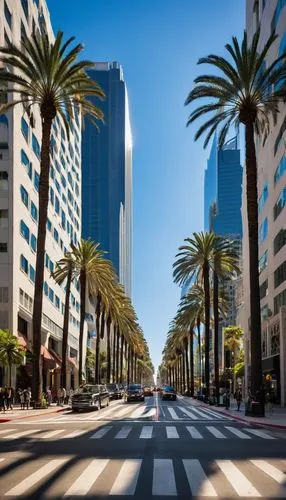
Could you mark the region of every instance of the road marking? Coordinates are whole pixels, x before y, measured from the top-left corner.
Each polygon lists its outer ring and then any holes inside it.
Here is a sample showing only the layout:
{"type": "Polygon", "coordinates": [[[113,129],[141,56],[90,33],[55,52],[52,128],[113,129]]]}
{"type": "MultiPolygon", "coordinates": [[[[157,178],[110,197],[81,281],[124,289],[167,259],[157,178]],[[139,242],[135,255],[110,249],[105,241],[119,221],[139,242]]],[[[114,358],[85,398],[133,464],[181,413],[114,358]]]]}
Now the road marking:
{"type": "Polygon", "coordinates": [[[168,440],[169,439],[175,439],[179,438],[179,436],[177,430],[175,426],[166,426],[166,431],[168,440]]]}
{"type": "Polygon", "coordinates": [[[262,431],[257,429],[251,429],[246,428],[242,429],[256,436],[260,437],[264,439],[270,439],[272,440],[277,439],[277,438],[265,433],[265,432],[262,431]]]}
{"type": "Polygon", "coordinates": [[[167,408],[173,420],[179,420],[180,418],[177,414],[173,408],[169,407],[167,408]]]}
{"type": "Polygon", "coordinates": [[[62,437],[62,439],[69,439],[77,437],[82,435],[86,433],[88,431],[84,430],[76,430],[74,431],[69,434],[62,437]]]}
{"type": "Polygon", "coordinates": [[[66,457],[65,459],[56,459],[52,460],[48,463],[43,466],[37,471],[27,477],[17,485],[8,491],[4,496],[20,496],[24,494],[33,486],[43,479],[49,474],[53,472],[54,470],[58,468],[67,461],[66,457]]]}
{"type": "Polygon", "coordinates": [[[224,474],[231,485],[239,496],[250,497],[261,497],[260,493],[256,490],[252,484],[236,466],[229,460],[215,460],[218,466],[224,474]]]}
{"type": "Polygon", "coordinates": [[[0,429],[0,434],[3,434],[11,432],[9,433],[11,433],[17,430],[15,429],[2,429],[1,431],[0,429]]]}
{"type": "Polygon", "coordinates": [[[109,461],[109,459],[94,459],[86,468],[72,485],[69,489],[64,496],[83,496],[87,494],[94,483],[101,473],[102,473],[109,461]]]}
{"type": "Polygon", "coordinates": [[[132,413],[130,417],[131,418],[135,418],[135,419],[142,416],[145,411],[147,414],[146,408],[145,406],[141,406],[139,407],[134,411],[132,413]]]}
{"type": "Polygon", "coordinates": [[[164,496],[177,496],[177,492],[174,473],[173,465],[171,459],[154,459],[153,479],[152,490],[152,495],[157,496],[159,495],[164,496]]]}
{"type": "Polygon", "coordinates": [[[33,429],[35,430],[28,429],[30,430],[23,431],[19,433],[15,434],[11,436],[5,436],[1,439],[10,440],[15,440],[28,435],[36,433],[40,431],[40,429],[33,429]]]}
{"type": "Polygon", "coordinates": [[[37,436],[36,437],[36,438],[43,439],[49,439],[54,437],[63,432],[64,432],[64,429],[59,429],[61,430],[57,430],[51,431],[43,435],[37,436]]]}
{"type": "Polygon", "coordinates": [[[153,426],[143,426],[141,433],[139,437],[139,439],[150,439],[152,438],[153,426]]]}
{"type": "Polygon", "coordinates": [[[89,439],[100,439],[111,430],[113,426],[106,426],[101,428],[92,435],[89,439]]]}
{"type": "Polygon", "coordinates": [[[125,407],[118,412],[117,411],[116,417],[120,417],[128,413],[129,411],[130,413],[130,406],[126,406],[128,407],[125,407]]]}
{"type": "Polygon", "coordinates": [[[225,439],[226,437],[225,435],[220,432],[220,431],[213,426],[206,426],[206,427],[209,431],[210,432],[217,438],[220,439],[225,439]]]}
{"type": "Polygon", "coordinates": [[[126,495],[126,496],[135,494],[135,492],[142,462],[142,459],[126,459],[123,464],[117,477],[110,491],[109,495],[126,495]]]}
{"type": "Polygon", "coordinates": [[[183,463],[187,477],[190,488],[193,496],[204,497],[217,497],[217,493],[209,480],[206,475],[201,465],[200,464],[199,460],[195,459],[183,459],[183,463]]]}
{"type": "Polygon", "coordinates": [[[261,470],[270,477],[280,484],[284,485],[285,488],[286,474],[267,462],[263,460],[250,460],[255,466],[261,470]]]}
{"type": "Polygon", "coordinates": [[[224,426],[225,430],[226,429],[237,436],[242,439],[252,439],[251,436],[248,435],[236,428],[229,426],[224,426]]]}
{"type": "Polygon", "coordinates": [[[186,428],[190,434],[192,438],[197,439],[203,439],[203,437],[200,433],[195,427],[191,426],[187,426],[186,428]]]}
{"type": "Polygon", "coordinates": [[[204,408],[202,411],[206,412],[207,414],[212,415],[218,419],[223,420],[227,419],[228,421],[229,417],[226,416],[207,408],[204,408]]]}
{"type": "Polygon", "coordinates": [[[178,406],[178,407],[182,412],[188,416],[193,420],[197,420],[200,418],[198,417],[189,411],[184,408],[185,407],[178,406]]]}
{"type": "Polygon", "coordinates": [[[127,438],[129,434],[131,431],[132,427],[130,426],[123,426],[120,431],[116,434],[115,439],[123,439],[127,438]]]}
{"type": "Polygon", "coordinates": [[[198,414],[205,419],[209,420],[213,420],[213,418],[199,410],[196,410],[198,409],[192,407],[192,411],[193,411],[198,414]]]}

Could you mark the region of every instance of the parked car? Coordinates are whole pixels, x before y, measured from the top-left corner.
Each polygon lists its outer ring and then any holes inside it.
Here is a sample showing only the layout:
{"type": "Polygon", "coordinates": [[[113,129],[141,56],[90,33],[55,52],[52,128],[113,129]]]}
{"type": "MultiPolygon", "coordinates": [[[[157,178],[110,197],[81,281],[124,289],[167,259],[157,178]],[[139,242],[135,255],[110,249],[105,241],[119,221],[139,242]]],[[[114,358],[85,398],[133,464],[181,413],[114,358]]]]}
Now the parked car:
{"type": "Polygon", "coordinates": [[[119,384],[107,384],[107,391],[108,389],[110,399],[122,399],[124,392],[125,391],[121,388],[119,384]]]}
{"type": "Polygon", "coordinates": [[[105,406],[109,406],[109,394],[106,385],[96,385],[88,384],[81,387],[72,395],[71,400],[72,411],[78,411],[84,409],[99,409],[105,406]]]}
{"type": "Polygon", "coordinates": [[[144,392],[141,384],[138,384],[132,383],[127,386],[125,394],[125,402],[136,401],[144,401],[144,392]]]}
{"type": "Polygon", "coordinates": [[[144,386],[143,390],[144,394],[145,397],[152,396],[153,396],[153,390],[148,386],[144,386]]]}
{"type": "Polygon", "coordinates": [[[162,388],[162,392],[161,394],[162,400],[176,400],[176,392],[174,387],[170,386],[165,386],[162,388]]]}

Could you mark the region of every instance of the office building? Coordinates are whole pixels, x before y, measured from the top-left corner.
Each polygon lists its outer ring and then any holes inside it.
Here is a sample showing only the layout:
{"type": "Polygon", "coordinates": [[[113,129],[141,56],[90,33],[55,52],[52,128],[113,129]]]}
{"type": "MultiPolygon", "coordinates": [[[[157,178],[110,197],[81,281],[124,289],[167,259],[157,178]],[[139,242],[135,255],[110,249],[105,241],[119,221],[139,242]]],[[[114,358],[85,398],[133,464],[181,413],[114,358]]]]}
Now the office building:
{"type": "MultiPolygon", "coordinates": [[[[286,180],[285,133],[278,147],[277,153],[274,155],[274,143],[277,137],[281,124],[285,118],[285,104],[283,104],[276,125],[271,128],[271,132],[264,146],[257,137],[256,145],[258,176],[259,237],[259,259],[262,330],[261,334],[262,350],[262,366],[265,381],[270,385],[276,400],[285,406],[286,402],[286,258],[286,180]]],[[[267,67],[280,55],[285,52],[286,44],[286,0],[260,1],[246,0],[246,27],[250,40],[260,25],[261,32],[259,50],[261,50],[273,29],[277,33],[278,37],[268,55],[266,62],[267,67]]],[[[244,195],[243,204],[243,214],[244,240],[243,244],[244,284],[244,300],[242,312],[243,327],[245,331],[246,361],[246,384],[250,384],[250,345],[249,322],[250,313],[249,306],[249,263],[247,229],[246,197],[244,195]]]]}
{"type": "MultiPolygon", "coordinates": [[[[26,363],[17,369],[13,368],[12,386],[31,386],[32,319],[35,273],[38,215],[38,196],[40,165],[41,121],[38,109],[34,107],[32,116],[28,116],[22,105],[18,105],[0,118],[0,328],[7,328],[19,337],[19,341],[27,350],[26,363]]],[[[51,144],[50,198],[48,212],[42,322],[42,346],[43,386],[59,386],[60,380],[63,317],[65,297],[64,286],[58,286],[50,276],[57,262],[69,247],[71,239],[75,244],[81,237],[81,127],[79,117],[75,118],[69,141],[58,117],[53,123],[51,144]]],[[[20,43],[21,37],[29,36],[32,30],[47,34],[52,41],[53,35],[48,8],[45,0],[0,0],[0,16],[1,20],[0,39],[1,46],[11,42],[20,43]]],[[[68,347],[68,388],[77,384],[79,315],[79,299],[78,284],[72,282],[68,347]]],[[[7,381],[7,373],[3,366],[0,370],[0,386],[7,381]]]]}
{"type": "MultiPolygon", "coordinates": [[[[95,69],[90,71],[90,75],[100,86],[106,94],[106,99],[99,104],[104,114],[104,123],[99,124],[99,131],[92,124],[87,122],[82,134],[82,190],[83,208],[82,225],[83,237],[100,243],[100,248],[107,252],[106,257],[111,260],[127,294],[131,296],[132,221],[132,144],[129,111],[128,96],[121,66],[117,62],[96,63],[95,69]]],[[[98,98],[93,100],[98,106],[98,98]]]]}

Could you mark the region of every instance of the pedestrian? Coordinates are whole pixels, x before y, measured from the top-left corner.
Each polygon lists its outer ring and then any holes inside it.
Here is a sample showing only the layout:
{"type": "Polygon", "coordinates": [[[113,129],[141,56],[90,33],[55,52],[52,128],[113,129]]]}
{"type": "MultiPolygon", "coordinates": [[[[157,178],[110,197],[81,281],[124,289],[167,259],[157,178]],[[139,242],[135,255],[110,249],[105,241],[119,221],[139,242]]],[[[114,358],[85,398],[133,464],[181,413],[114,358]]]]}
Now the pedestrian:
{"type": "Polygon", "coordinates": [[[13,409],[13,405],[12,407],[13,400],[12,389],[13,388],[9,387],[7,389],[7,410],[11,409],[12,411],[13,409]]]}
{"type": "Polygon", "coordinates": [[[224,393],[224,398],[225,408],[228,410],[230,406],[230,395],[229,390],[226,390],[225,395],[224,393]]]}
{"type": "Polygon", "coordinates": [[[62,390],[60,387],[57,391],[57,405],[60,406],[62,405],[62,390]]]}
{"type": "Polygon", "coordinates": [[[235,393],[235,397],[237,404],[237,411],[240,411],[240,407],[242,399],[242,394],[240,389],[237,389],[235,393]]]}
{"type": "Polygon", "coordinates": [[[268,391],[266,394],[266,406],[267,412],[268,410],[271,414],[273,413],[273,409],[272,396],[268,391]]]}
{"type": "Polygon", "coordinates": [[[3,409],[4,414],[5,412],[5,394],[4,389],[0,388],[0,413],[3,409]]]}
{"type": "Polygon", "coordinates": [[[50,388],[47,388],[46,392],[47,398],[47,405],[50,406],[52,402],[52,394],[50,388]]]}
{"type": "Polygon", "coordinates": [[[24,410],[25,408],[25,398],[24,391],[22,390],[20,391],[19,392],[20,402],[20,406],[21,410],[24,410]]]}
{"type": "Polygon", "coordinates": [[[31,395],[31,391],[29,387],[28,388],[24,390],[24,407],[26,407],[27,411],[30,407],[31,395]]]}
{"type": "Polygon", "coordinates": [[[67,392],[65,388],[63,388],[62,391],[62,403],[65,404],[66,402],[67,392]]]}

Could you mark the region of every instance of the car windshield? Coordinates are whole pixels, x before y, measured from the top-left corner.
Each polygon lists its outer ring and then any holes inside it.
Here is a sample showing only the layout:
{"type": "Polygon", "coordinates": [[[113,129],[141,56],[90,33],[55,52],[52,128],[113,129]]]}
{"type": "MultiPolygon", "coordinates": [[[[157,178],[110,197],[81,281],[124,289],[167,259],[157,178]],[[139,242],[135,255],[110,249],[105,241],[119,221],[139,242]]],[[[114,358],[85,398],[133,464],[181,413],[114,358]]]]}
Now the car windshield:
{"type": "Polygon", "coordinates": [[[99,391],[99,387],[96,385],[87,385],[80,388],[75,392],[80,393],[98,393],[99,391]]]}
{"type": "Polygon", "coordinates": [[[133,391],[137,390],[141,390],[141,385],[139,384],[129,384],[128,389],[129,390],[133,391]]]}
{"type": "Polygon", "coordinates": [[[162,389],[166,392],[174,392],[174,387],[168,386],[166,386],[162,389]]]}
{"type": "Polygon", "coordinates": [[[115,390],[117,388],[116,384],[107,384],[107,389],[110,390],[115,390]]]}

